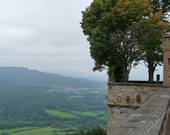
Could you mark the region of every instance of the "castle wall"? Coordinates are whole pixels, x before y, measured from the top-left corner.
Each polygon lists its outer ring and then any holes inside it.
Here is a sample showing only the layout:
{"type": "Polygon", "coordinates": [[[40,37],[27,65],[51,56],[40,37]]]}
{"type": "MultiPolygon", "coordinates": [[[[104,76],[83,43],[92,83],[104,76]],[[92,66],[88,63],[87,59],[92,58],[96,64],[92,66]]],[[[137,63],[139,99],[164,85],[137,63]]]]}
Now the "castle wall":
{"type": "Polygon", "coordinates": [[[170,87],[170,35],[165,35],[164,39],[163,40],[163,45],[164,59],[164,87],[170,87]]]}
{"type": "Polygon", "coordinates": [[[108,135],[113,135],[114,130],[119,128],[124,121],[126,121],[129,116],[137,110],[152,96],[161,89],[161,85],[157,84],[151,85],[153,84],[135,83],[115,83],[113,84],[109,84],[108,91],[108,98],[107,100],[109,108],[109,112],[108,131],[108,135]]]}
{"type": "Polygon", "coordinates": [[[154,84],[136,83],[112,83],[114,84],[109,84],[108,91],[108,105],[112,106],[123,105],[128,107],[129,106],[139,106],[144,103],[147,99],[160,89],[161,85],[159,84],[154,84]]]}
{"type": "Polygon", "coordinates": [[[112,128],[108,133],[108,135],[170,135],[170,111],[170,89],[168,89],[162,88],[146,101],[140,108],[133,112],[121,123],[120,123],[119,127],[115,128],[112,128]]]}

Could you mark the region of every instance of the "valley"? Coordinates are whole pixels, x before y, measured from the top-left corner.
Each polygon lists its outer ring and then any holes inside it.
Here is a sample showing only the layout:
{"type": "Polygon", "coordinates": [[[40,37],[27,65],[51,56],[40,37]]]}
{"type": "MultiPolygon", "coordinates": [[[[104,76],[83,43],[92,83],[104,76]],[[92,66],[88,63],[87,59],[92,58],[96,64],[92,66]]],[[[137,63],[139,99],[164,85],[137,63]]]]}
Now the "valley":
{"type": "MultiPolygon", "coordinates": [[[[42,86],[40,85],[44,75],[47,76],[47,73],[41,73],[41,78],[39,79],[39,72],[35,71],[25,70],[23,78],[23,71],[16,76],[16,80],[13,81],[14,74],[10,71],[6,72],[8,79],[3,79],[1,73],[1,68],[0,70],[0,120],[0,124],[1,134],[4,135],[5,132],[8,135],[32,135],[37,134],[46,135],[63,135],[68,134],[79,131],[85,129],[99,127],[106,127],[107,121],[107,108],[105,103],[106,97],[106,86],[97,82],[93,83],[93,82],[87,80],[83,81],[87,84],[83,84],[79,79],[76,80],[74,85],[65,82],[58,84],[55,82],[52,84],[51,82],[44,84],[42,81],[42,86]],[[40,82],[38,84],[29,82],[29,80],[32,80],[31,74],[37,78],[33,80],[40,82]],[[28,84],[21,83],[26,77],[28,84]],[[9,72],[12,76],[8,75],[9,72]],[[28,79],[28,74],[29,76],[30,79],[28,79]],[[88,84],[86,83],[91,82],[88,84]]],[[[20,73],[20,70],[16,71],[20,73]]],[[[50,79],[49,75],[47,79],[50,79]]],[[[5,75],[5,72],[2,73],[5,75]]]]}

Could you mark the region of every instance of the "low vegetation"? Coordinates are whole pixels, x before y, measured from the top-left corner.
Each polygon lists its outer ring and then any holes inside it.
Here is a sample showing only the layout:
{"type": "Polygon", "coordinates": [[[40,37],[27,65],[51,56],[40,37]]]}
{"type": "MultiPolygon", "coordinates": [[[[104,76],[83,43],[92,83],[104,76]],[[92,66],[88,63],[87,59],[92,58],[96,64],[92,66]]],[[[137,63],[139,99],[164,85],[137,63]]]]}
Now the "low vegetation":
{"type": "Polygon", "coordinates": [[[0,132],[0,135],[62,135],[66,134],[57,129],[53,128],[15,128],[17,129],[12,129],[4,130],[0,132]]]}
{"type": "Polygon", "coordinates": [[[74,135],[106,135],[106,130],[102,128],[98,128],[94,129],[90,129],[86,131],[83,131],[79,133],[71,134],[74,135]]]}
{"type": "Polygon", "coordinates": [[[0,131],[0,135],[106,135],[106,130],[102,128],[98,128],[90,129],[83,131],[75,133],[74,133],[72,129],[67,129],[63,130],[55,128],[48,128],[50,127],[44,128],[33,128],[29,127],[31,128],[18,128],[12,129],[2,130],[0,131]]]}

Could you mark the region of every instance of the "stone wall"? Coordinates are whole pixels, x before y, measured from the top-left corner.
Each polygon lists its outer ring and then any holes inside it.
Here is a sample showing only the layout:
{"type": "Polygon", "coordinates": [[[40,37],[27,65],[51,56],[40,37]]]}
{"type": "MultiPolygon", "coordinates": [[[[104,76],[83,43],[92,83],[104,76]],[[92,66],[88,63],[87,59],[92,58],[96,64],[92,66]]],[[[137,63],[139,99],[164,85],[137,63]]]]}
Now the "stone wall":
{"type": "Polygon", "coordinates": [[[119,106],[132,107],[132,106],[136,107],[140,106],[139,107],[150,97],[156,92],[160,89],[161,85],[159,84],[155,84],[137,83],[110,83],[108,89],[108,99],[107,99],[109,107],[110,106],[119,106]]]}
{"type": "Polygon", "coordinates": [[[162,88],[148,100],[138,109],[130,114],[123,123],[120,124],[119,127],[112,129],[112,132],[109,133],[109,135],[170,135],[170,111],[170,89],[166,89],[162,88]]]}
{"type": "Polygon", "coordinates": [[[108,93],[109,93],[108,99],[109,111],[108,135],[170,135],[170,88],[164,88],[160,85],[156,85],[132,83],[128,84],[124,83],[118,83],[114,84],[109,84],[109,89],[108,93]],[[141,98],[139,103],[138,97],[142,97],[141,98]],[[128,98],[128,103],[127,101],[128,98]]]}
{"type": "Polygon", "coordinates": [[[168,34],[169,35],[165,35],[163,41],[163,45],[164,59],[164,86],[166,87],[170,87],[170,35],[168,34]]]}
{"type": "Polygon", "coordinates": [[[137,110],[151,97],[160,90],[161,86],[160,84],[152,84],[140,83],[136,83],[132,82],[134,83],[113,83],[115,84],[109,83],[108,86],[108,100],[107,100],[109,108],[109,112],[108,131],[108,135],[114,135],[113,132],[117,129],[126,121],[127,121],[127,118],[137,110]]]}
{"type": "Polygon", "coordinates": [[[121,108],[117,106],[118,107],[109,107],[109,116],[108,127],[107,134],[110,135],[115,135],[111,133],[114,133],[115,129],[119,129],[119,128],[122,124],[122,122],[123,124],[125,120],[126,121],[130,115],[130,114],[134,113],[136,109],[125,108],[121,108]]]}

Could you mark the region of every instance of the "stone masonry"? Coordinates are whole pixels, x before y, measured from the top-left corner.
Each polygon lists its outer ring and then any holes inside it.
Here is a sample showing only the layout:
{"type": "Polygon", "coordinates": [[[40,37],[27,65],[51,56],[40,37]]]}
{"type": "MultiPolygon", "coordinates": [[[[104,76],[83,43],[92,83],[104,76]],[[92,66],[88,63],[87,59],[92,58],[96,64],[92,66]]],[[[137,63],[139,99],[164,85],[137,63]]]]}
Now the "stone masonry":
{"type": "Polygon", "coordinates": [[[159,91],[162,85],[158,84],[153,85],[151,84],[135,82],[131,83],[111,83],[109,84],[108,99],[107,98],[109,108],[109,112],[108,131],[108,135],[114,135],[113,132],[117,129],[119,129],[124,122],[128,119],[130,115],[134,113],[152,96],[157,92],[159,91]]]}
{"type": "Polygon", "coordinates": [[[169,129],[168,129],[170,126],[170,119],[169,115],[170,115],[169,111],[170,95],[170,89],[160,89],[157,93],[152,96],[143,106],[130,114],[123,123],[120,124],[119,127],[113,129],[111,133],[108,134],[112,135],[170,135],[169,129]]]}
{"type": "Polygon", "coordinates": [[[170,33],[167,33],[164,37],[163,41],[163,45],[164,59],[164,84],[163,82],[165,88],[166,87],[170,87],[170,33]]]}

